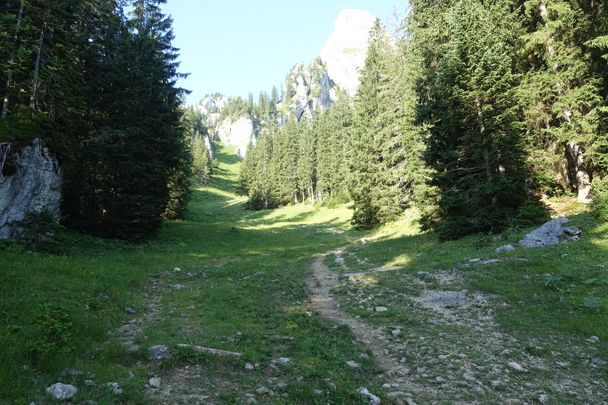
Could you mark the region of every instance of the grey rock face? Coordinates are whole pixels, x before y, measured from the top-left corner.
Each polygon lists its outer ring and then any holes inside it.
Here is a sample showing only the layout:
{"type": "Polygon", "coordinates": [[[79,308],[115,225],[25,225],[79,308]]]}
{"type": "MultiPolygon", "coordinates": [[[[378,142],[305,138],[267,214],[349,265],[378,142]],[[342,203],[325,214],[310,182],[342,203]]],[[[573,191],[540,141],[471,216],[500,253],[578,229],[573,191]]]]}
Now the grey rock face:
{"type": "Polygon", "coordinates": [[[7,239],[15,236],[16,228],[16,222],[23,220],[28,212],[40,212],[46,208],[55,215],[59,215],[60,207],[62,180],[62,173],[57,160],[39,139],[35,139],[32,144],[16,154],[15,159],[16,172],[9,176],[5,176],[0,173],[0,239],[7,239]]]}
{"type": "Polygon", "coordinates": [[[348,9],[342,11],[336,20],[334,32],[327,42],[321,53],[321,57],[328,67],[329,76],[342,88],[347,91],[350,96],[354,96],[358,87],[360,72],[365,63],[369,42],[369,33],[375,21],[375,17],[366,10],[348,9]]]}
{"type": "Polygon", "coordinates": [[[61,383],[57,383],[47,387],[46,392],[50,395],[57,400],[66,400],[71,398],[77,394],[77,388],[71,385],[61,383]]]}
{"type": "Polygon", "coordinates": [[[316,59],[310,66],[305,66],[300,63],[296,64],[287,75],[286,82],[287,92],[285,102],[294,118],[298,121],[304,117],[311,118],[315,111],[330,107],[336,99],[335,85],[329,76],[325,65],[320,59],[316,59]]]}
{"type": "Polygon", "coordinates": [[[250,143],[255,144],[256,136],[253,120],[249,117],[241,117],[235,120],[229,117],[221,122],[217,131],[217,136],[219,137],[220,141],[227,145],[233,146],[237,148],[237,156],[244,157],[250,143]]]}
{"type": "Polygon", "coordinates": [[[569,218],[561,217],[559,218],[555,218],[547,222],[540,227],[525,236],[519,243],[522,246],[527,248],[540,246],[557,244],[569,240],[578,240],[581,233],[575,226],[565,226],[569,218]]]}

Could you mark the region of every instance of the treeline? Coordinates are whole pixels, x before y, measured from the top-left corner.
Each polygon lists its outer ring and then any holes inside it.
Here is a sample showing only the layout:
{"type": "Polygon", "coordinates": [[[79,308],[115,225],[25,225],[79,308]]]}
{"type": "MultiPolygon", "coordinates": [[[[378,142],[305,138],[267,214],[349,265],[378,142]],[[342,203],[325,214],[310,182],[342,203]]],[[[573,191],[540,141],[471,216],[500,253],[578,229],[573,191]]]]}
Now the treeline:
{"type": "Polygon", "coordinates": [[[541,194],[577,193],[580,201],[588,200],[592,181],[606,175],[608,151],[608,65],[608,8],[604,2],[591,1],[439,0],[411,0],[402,40],[390,40],[378,22],[371,32],[370,47],[355,100],[343,100],[327,112],[303,121],[272,129],[258,141],[244,160],[240,191],[248,195],[251,208],[267,208],[298,201],[337,198],[354,203],[353,224],[368,228],[396,219],[410,206],[418,206],[423,213],[423,223],[446,239],[477,232],[496,232],[510,226],[541,220],[547,214],[539,201],[541,194]]]}
{"type": "Polygon", "coordinates": [[[177,50],[172,46],[172,21],[159,8],[166,0],[135,0],[128,3],[116,0],[7,0],[0,7],[0,92],[3,99],[0,126],[0,139],[21,147],[35,137],[42,138],[59,157],[64,170],[63,221],[71,227],[104,236],[131,239],[145,238],[159,227],[163,217],[179,217],[183,213],[188,194],[190,170],[189,142],[181,123],[180,99],[185,91],[176,86],[178,74],[177,50]],[[125,15],[123,6],[128,6],[129,14],[125,15]]]}

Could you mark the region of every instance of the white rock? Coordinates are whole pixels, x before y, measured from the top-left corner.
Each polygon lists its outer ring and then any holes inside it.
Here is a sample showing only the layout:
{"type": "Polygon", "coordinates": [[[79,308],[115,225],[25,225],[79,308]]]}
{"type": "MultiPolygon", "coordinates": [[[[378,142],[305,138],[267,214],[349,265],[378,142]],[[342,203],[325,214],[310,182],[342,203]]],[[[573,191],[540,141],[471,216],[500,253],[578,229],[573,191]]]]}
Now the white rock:
{"type": "Polygon", "coordinates": [[[463,378],[467,381],[472,382],[477,382],[477,380],[475,377],[474,373],[470,372],[467,372],[463,374],[463,378]]]}
{"type": "Polygon", "coordinates": [[[0,173],[0,240],[14,237],[17,230],[16,222],[23,220],[28,212],[40,212],[45,209],[59,216],[62,184],[62,173],[57,160],[39,139],[35,139],[30,146],[26,147],[15,155],[16,172],[8,177],[0,173]]]}
{"type": "Polygon", "coordinates": [[[515,251],[515,247],[513,245],[509,244],[508,245],[502,246],[495,249],[495,250],[497,253],[504,252],[508,252],[515,251]]]}
{"type": "Polygon", "coordinates": [[[157,345],[153,346],[148,349],[148,353],[150,360],[161,360],[169,358],[171,355],[169,349],[166,345],[157,345]]]}
{"type": "Polygon", "coordinates": [[[121,395],[123,392],[122,388],[120,387],[118,383],[114,382],[111,382],[104,385],[115,395],[121,395]]]}
{"type": "Polygon", "coordinates": [[[373,394],[365,387],[361,387],[357,389],[358,393],[369,398],[369,404],[372,405],[378,405],[381,403],[381,399],[377,396],[373,394]]]}
{"type": "Polygon", "coordinates": [[[281,357],[276,359],[275,358],[272,362],[274,363],[283,364],[288,364],[290,363],[290,359],[286,357],[281,357]]]}
{"type": "Polygon", "coordinates": [[[374,308],[375,312],[384,312],[388,310],[386,307],[382,306],[378,306],[374,308]]]}
{"type": "Polygon", "coordinates": [[[267,395],[271,396],[274,395],[274,392],[266,387],[260,387],[256,389],[256,392],[260,395],[267,395]]]}
{"type": "Polygon", "coordinates": [[[515,362],[509,362],[508,365],[510,368],[516,371],[520,372],[524,372],[526,371],[519,363],[515,362]]]}
{"type": "Polygon", "coordinates": [[[591,336],[587,341],[590,343],[594,344],[599,342],[599,337],[595,336],[591,336]]]}
{"type": "Polygon", "coordinates": [[[540,227],[526,235],[523,239],[519,241],[520,245],[527,248],[540,246],[557,244],[565,240],[577,240],[580,236],[580,231],[575,227],[564,225],[569,221],[568,218],[562,217],[552,219],[544,224],[540,227]]]}
{"type": "Polygon", "coordinates": [[[358,363],[352,360],[350,360],[345,363],[351,368],[358,368],[361,366],[358,363]]]}
{"type": "Polygon", "coordinates": [[[221,142],[227,145],[237,147],[237,156],[244,157],[250,143],[255,144],[255,136],[254,125],[252,119],[248,117],[241,117],[234,119],[229,117],[223,120],[218,129],[217,134],[221,142]]]}
{"type": "Polygon", "coordinates": [[[365,63],[369,41],[369,33],[375,22],[376,18],[367,10],[348,9],[342,11],[337,18],[334,30],[321,53],[321,58],[327,66],[329,75],[335,83],[348,92],[350,96],[354,96],[359,84],[360,72],[365,63]]]}
{"type": "Polygon", "coordinates": [[[251,370],[255,369],[254,365],[250,363],[246,363],[245,365],[245,369],[247,370],[251,370]]]}
{"type": "Polygon", "coordinates": [[[161,378],[155,377],[149,379],[149,386],[153,388],[160,388],[161,384],[161,378]]]}
{"type": "Polygon", "coordinates": [[[538,399],[539,402],[544,405],[545,403],[546,405],[549,401],[549,399],[548,395],[545,394],[541,394],[538,399]]]}
{"type": "Polygon", "coordinates": [[[46,392],[50,395],[57,400],[65,400],[70,399],[77,394],[77,388],[71,385],[67,384],[60,383],[56,383],[46,388],[46,392]]]}

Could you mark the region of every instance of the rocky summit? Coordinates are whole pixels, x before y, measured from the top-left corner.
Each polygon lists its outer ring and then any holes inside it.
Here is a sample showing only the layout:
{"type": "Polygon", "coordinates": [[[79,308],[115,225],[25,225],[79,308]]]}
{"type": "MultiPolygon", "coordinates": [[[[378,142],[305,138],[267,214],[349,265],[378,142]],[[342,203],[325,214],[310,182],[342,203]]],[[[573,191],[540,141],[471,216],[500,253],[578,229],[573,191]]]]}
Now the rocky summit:
{"type": "Polygon", "coordinates": [[[326,65],[329,76],[338,86],[347,91],[350,96],[354,96],[358,87],[360,71],[365,62],[369,41],[369,33],[376,19],[369,11],[358,9],[344,9],[337,18],[334,31],[321,52],[321,59],[326,65]]]}

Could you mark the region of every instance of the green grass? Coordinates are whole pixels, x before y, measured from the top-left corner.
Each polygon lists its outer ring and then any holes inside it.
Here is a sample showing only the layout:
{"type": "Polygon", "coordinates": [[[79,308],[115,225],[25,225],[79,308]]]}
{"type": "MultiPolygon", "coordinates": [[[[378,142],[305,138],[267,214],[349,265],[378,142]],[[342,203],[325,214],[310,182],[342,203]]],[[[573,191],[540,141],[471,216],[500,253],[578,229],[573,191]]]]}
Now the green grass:
{"type": "MultiPolygon", "coordinates": [[[[361,399],[353,392],[360,384],[369,385],[373,375],[357,372],[343,373],[344,362],[366,349],[356,346],[350,333],[342,328],[335,332],[329,323],[309,313],[304,287],[312,256],[347,243],[347,238],[336,235],[327,230],[349,227],[349,211],[345,209],[328,209],[302,205],[273,211],[251,212],[244,209],[244,199],[233,194],[239,164],[228,149],[219,151],[220,165],[210,185],[194,192],[186,220],[166,223],[160,233],[146,244],[136,245],[67,233],[63,254],[57,255],[25,252],[11,245],[0,253],[0,398],[7,403],[26,403],[44,398],[44,387],[60,380],[63,369],[74,368],[96,373],[96,383],[118,382],[124,390],[122,401],[146,404],[142,391],[146,380],[145,347],[158,343],[168,344],[189,343],[244,352],[245,359],[223,375],[239,390],[256,390],[256,381],[265,379],[272,357],[290,357],[292,362],[282,377],[288,384],[286,391],[289,398],[311,397],[311,402],[355,402],[361,399]],[[166,282],[186,285],[187,289],[168,292],[162,301],[165,320],[147,327],[141,353],[128,354],[106,334],[132,317],[124,312],[127,306],[144,313],[146,302],[143,294],[149,279],[171,271],[180,266],[182,273],[170,275],[166,282]],[[44,305],[61,308],[68,317],[67,330],[58,337],[48,336],[46,325],[35,326],[44,305]],[[261,371],[244,375],[244,361],[259,362],[261,371]],[[313,389],[325,389],[329,378],[336,387],[322,397],[311,395],[313,389]],[[277,344],[276,336],[289,335],[294,339],[277,344]],[[31,345],[33,341],[47,346],[41,351],[31,345]]],[[[102,388],[80,389],[76,402],[90,399],[111,404],[115,399],[102,388]]],[[[219,359],[206,359],[221,369],[223,365],[219,359]]],[[[230,398],[237,394],[224,391],[223,396],[230,398]]]]}
{"type": "MultiPolygon", "coordinates": [[[[135,245],[69,233],[63,235],[62,254],[29,253],[9,244],[0,253],[0,401],[6,403],[44,402],[44,387],[60,380],[63,369],[74,368],[94,373],[97,386],[85,388],[81,376],[70,379],[80,389],[75,401],[94,400],[101,404],[117,401],[101,384],[117,381],[124,390],[121,402],[146,404],[143,387],[152,373],[165,377],[173,368],[202,364],[201,384],[210,384],[221,403],[241,403],[261,385],[277,391],[277,397],[256,396],[260,402],[296,403],[366,403],[355,391],[360,385],[384,396],[376,369],[365,348],[356,343],[350,331],[311,313],[304,286],[314,256],[347,245],[346,264],[353,271],[399,266],[402,270],[374,275],[367,290],[375,294],[369,305],[381,304],[402,294],[420,294],[418,285],[400,283],[400,274],[451,268],[475,258],[501,257],[506,261],[492,266],[471,266],[463,269],[468,287],[495,294],[510,305],[497,309],[501,327],[523,337],[555,333],[576,339],[599,336],[600,355],[608,358],[608,278],[608,226],[581,212],[572,221],[584,231],[581,242],[495,255],[493,248],[518,239],[524,231],[509,231],[499,240],[482,234],[443,244],[404,220],[370,233],[350,229],[350,210],[344,207],[326,208],[298,205],[271,211],[252,212],[244,210],[244,198],[234,195],[239,162],[226,148],[219,150],[219,166],[210,185],[194,191],[186,220],[166,222],[159,234],[146,243],[135,245]],[[151,280],[162,280],[168,285],[182,284],[185,289],[167,289],[162,298],[163,320],[146,325],[139,352],[128,353],[108,332],[146,311],[146,287],[151,280]],[[173,359],[160,365],[150,365],[145,356],[147,347],[162,343],[174,348],[182,342],[244,353],[242,361],[179,352],[173,359]],[[601,298],[602,306],[594,310],[584,306],[585,298],[601,298]],[[272,367],[271,360],[286,356],[292,360],[287,366],[272,367]],[[363,365],[360,369],[345,368],[345,362],[353,359],[363,365]],[[245,371],[245,362],[258,363],[254,371],[245,371]],[[125,307],[135,308],[139,313],[128,316],[125,307]],[[546,284],[550,273],[557,281],[546,284]],[[278,382],[285,384],[281,389],[272,386],[278,382]]],[[[398,323],[425,334],[425,321],[398,307],[378,316],[354,305],[346,309],[383,328],[398,323]]],[[[342,300],[349,288],[336,290],[342,300]]],[[[342,271],[328,258],[332,268],[342,271]]]]}

